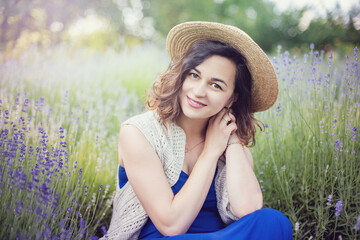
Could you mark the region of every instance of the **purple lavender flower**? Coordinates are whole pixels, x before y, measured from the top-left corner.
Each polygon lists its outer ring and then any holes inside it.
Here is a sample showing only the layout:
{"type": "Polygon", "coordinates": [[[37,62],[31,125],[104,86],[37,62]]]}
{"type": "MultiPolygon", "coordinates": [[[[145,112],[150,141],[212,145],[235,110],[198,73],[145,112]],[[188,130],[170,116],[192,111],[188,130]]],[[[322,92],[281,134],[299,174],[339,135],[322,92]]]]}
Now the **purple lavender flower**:
{"type": "Polygon", "coordinates": [[[327,201],[326,205],[329,206],[331,206],[332,198],[333,197],[331,193],[330,195],[328,195],[327,201]]]}
{"type": "Polygon", "coordinates": [[[60,220],[61,234],[60,238],[63,239],[67,239],[67,237],[69,233],[66,229],[66,224],[64,220],[60,220]]]}
{"type": "Polygon", "coordinates": [[[51,235],[52,229],[45,223],[43,223],[44,228],[44,232],[43,235],[44,239],[51,239],[51,235]]]}
{"type": "Polygon", "coordinates": [[[81,168],[79,170],[78,183],[79,186],[81,182],[82,172],[83,172],[81,168]]]}
{"type": "Polygon", "coordinates": [[[355,223],[353,230],[354,229],[355,231],[359,231],[360,229],[360,215],[357,219],[356,225],[355,223]]]}
{"type": "Polygon", "coordinates": [[[107,233],[106,225],[105,227],[104,225],[100,227],[100,228],[104,235],[108,234],[107,233]]]}
{"type": "Polygon", "coordinates": [[[86,185],[83,187],[85,188],[85,192],[84,197],[87,197],[88,195],[87,196],[88,190],[89,187],[86,185]]]}
{"type": "Polygon", "coordinates": [[[100,238],[95,235],[93,236],[92,236],[88,239],[91,240],[98,240],[100,238]]]}
{"type": "Polygon", "coordinates": [[[72,207],[68,207],[66,210],[67,217],[68,216],[68,214],[69,216],[72,211],[72,207]]]}
{"type": "Polygon", "coordinates": [[[56,193],[55,192],[52,204],[52,208],[55,209],[56,209],[56,208],[58,205],[59,199],[59,195],[56,193]]]}
{"type": "Polygon", "coordinates": [[[360,51],[359,50],[356,45],[355,48],[353,50],[353,56],[355,56],[355,57],[359,54],[356,54],[360,51]]]}
{"type": "Polygon", "coordinates": [[[312,67],[312,73],[315,74],[316,74],[316,69],[317,71],[316,67],[312,67]]]}
{"type": "Polygon", "coordinates": [[[340,200],[335,204],[335,208],[336,212],[335,210],[335,216],[340,216],[340,212],[342,211],[342,201],[340,200]]]}
{"type": "Polygon", "coordinates": [[[281,112],[281,104],[280,102],[276,108],[276,112],[281,112]]]}
{"type": "Polygon", "coordinates": [[[9,110],[5,110],[4,113],[4,120],[5,118],[4,123],[4,124],[8,124],[9,114],[9,110]]]}
{"type": "Polygon", "coordinates": [[[83,238],[85,233],[86,233],[86,221],[82,218],[81,218],[79,223],[80,227],[79,231],[80,235],[80,236],[78,237],[83,238]]]}
{"type": "Polygon", "coordinates": [[[335,141],[335,151],[339,151],[343,144],[343,142],[338,139],[336,140],[335,141]]]}
{"type": "Polygon", "coordinates": [[[19,216],[24,208],[24,206],[23,202],[20,202],[20,203],[17,201],[15,201],[15,207],[14,205],[15,215],[19,217],[19,216]]]}
{"type": "Polygon", "coordinates": [[[27,107],[29,102],[29,100],[27,97],[24,101],[24,103],[23,107],[22,112],[26,112],[27,107]]]}
{"type": "Polygon", "coordinates": [[[351,140],[354,141],[356,141],[357,129],[357,128],[355,125],[352,129],[352,136],[351,140]]]}
{"type": "Polygon", "coordinates": [[[42,239],[41,238],[41,234],[42,235],[40,230],[37,230],[36,233],[35,239],[38,240],[42,239]]]}
{"type": "Polygon", "coordinates": [[[37,215],[41,215],[42,213],[42,209],[38,206],[35,210],[37,215]]]}

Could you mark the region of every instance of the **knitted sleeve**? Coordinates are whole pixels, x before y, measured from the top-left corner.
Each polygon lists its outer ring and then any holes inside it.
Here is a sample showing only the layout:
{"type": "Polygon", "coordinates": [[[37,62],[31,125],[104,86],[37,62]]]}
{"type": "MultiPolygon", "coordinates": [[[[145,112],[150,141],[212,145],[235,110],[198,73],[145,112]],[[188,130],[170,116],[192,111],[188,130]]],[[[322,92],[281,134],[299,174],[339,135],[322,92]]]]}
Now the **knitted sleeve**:
{"type": "Polygon", "coordinates": [[[226,187],[226,176],[225,157],[223,156],[219,158],[218,165],[218,169],[215,181],[215,186],[217,202],[217,207],[221,218],[223,222],[227,225],[231,224],[233,222],[238,220],[239,218],[233,215],[230,209],[230,205],[228,197],[228,195],[226,187]]]}
{"type": "MultiPolygon", "coordinates": [[[[132,188],[129,182],[128,182],[120,189],[117,183],[115,195],[113,202],[113,214],[108,232],[104,238],[118,240],[137,239],[143,226],[144,226],[148,218],[148,216],[145,211],[132,188]]],[[[159,124],[156,124],[156,120],[152,114],[152,112],[147,112],[133,117],[124,122],[123,124],[131,124],[138,128],[143,134],[155,150],[161,160],[162,150],[161,137],[159,133],[159,124]]]]}
{"type": "Polygon", "coordinates": [[[127,183],[120,189],[118,185],[116,187],[116,191],[115,196],[113,200],[113,211],[110,226],[108,231],[106,235],[100,239],[119,240],[133,240],[138,239],[138,237],[142,228],[145,224],[148,218],[148,217],[140,202],[137,198],[134,192],[129,183],[127,183]]]}

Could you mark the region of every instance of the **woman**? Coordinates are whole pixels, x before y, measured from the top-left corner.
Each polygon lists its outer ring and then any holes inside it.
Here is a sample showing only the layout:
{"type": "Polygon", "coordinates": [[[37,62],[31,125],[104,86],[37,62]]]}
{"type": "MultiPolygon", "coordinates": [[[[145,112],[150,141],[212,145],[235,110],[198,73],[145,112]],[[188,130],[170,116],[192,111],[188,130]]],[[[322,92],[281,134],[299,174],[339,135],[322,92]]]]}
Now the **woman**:
{"type": "Polygon", "coordinates": [[[253,112],[266,110],[273,105],[277,97],[278,87],[275,73],[270,61],[261,49],[246,33],[235,27],[209,22],[187,22],[176,26],[170,31],[167,40],[167,50],[173,63],[154,85],[148,98],[147,105],[150,111],[131,118],[122,124],[119,137],[119,182],[114,200],[113,214],[107,239],[158,239],[163,237],[174,239],[291,239],[291,224],[283,214],[274,209],[262,209],[262,193],[253,170],[253,159],[247,147],[254,145],[256,128],[261,124],[253,117],[253,112]]]}

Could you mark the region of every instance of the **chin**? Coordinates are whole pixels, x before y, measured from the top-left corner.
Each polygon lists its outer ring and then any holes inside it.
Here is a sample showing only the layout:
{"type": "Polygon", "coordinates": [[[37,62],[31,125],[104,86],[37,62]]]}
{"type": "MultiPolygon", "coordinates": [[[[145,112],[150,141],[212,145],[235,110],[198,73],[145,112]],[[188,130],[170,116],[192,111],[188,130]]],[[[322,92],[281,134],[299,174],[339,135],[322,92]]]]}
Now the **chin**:
{"type": "Polygon", "coordinates": [[[183,111],[183,115],[188,118],[190,119],[197,120],[206,120],[215,115],[216,114],[205,113],[207,112],[200,112],[202,111],[198,109],[196,110],[187,110],[183,111]]]}

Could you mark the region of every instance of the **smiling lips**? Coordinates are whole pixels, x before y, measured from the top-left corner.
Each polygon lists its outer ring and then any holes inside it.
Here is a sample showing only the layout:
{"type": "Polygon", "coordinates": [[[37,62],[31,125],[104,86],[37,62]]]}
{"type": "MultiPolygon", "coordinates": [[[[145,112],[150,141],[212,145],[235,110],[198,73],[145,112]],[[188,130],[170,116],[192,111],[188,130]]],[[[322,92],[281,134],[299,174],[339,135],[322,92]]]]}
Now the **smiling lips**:
{"type": "Polygon", "coordinates": [[[198,108],[197,109],[205,107],[206,105],[200,102],[194,100],[189,97],[187,97],[187,101],[190,106],[194,108],[198,108]]]}

